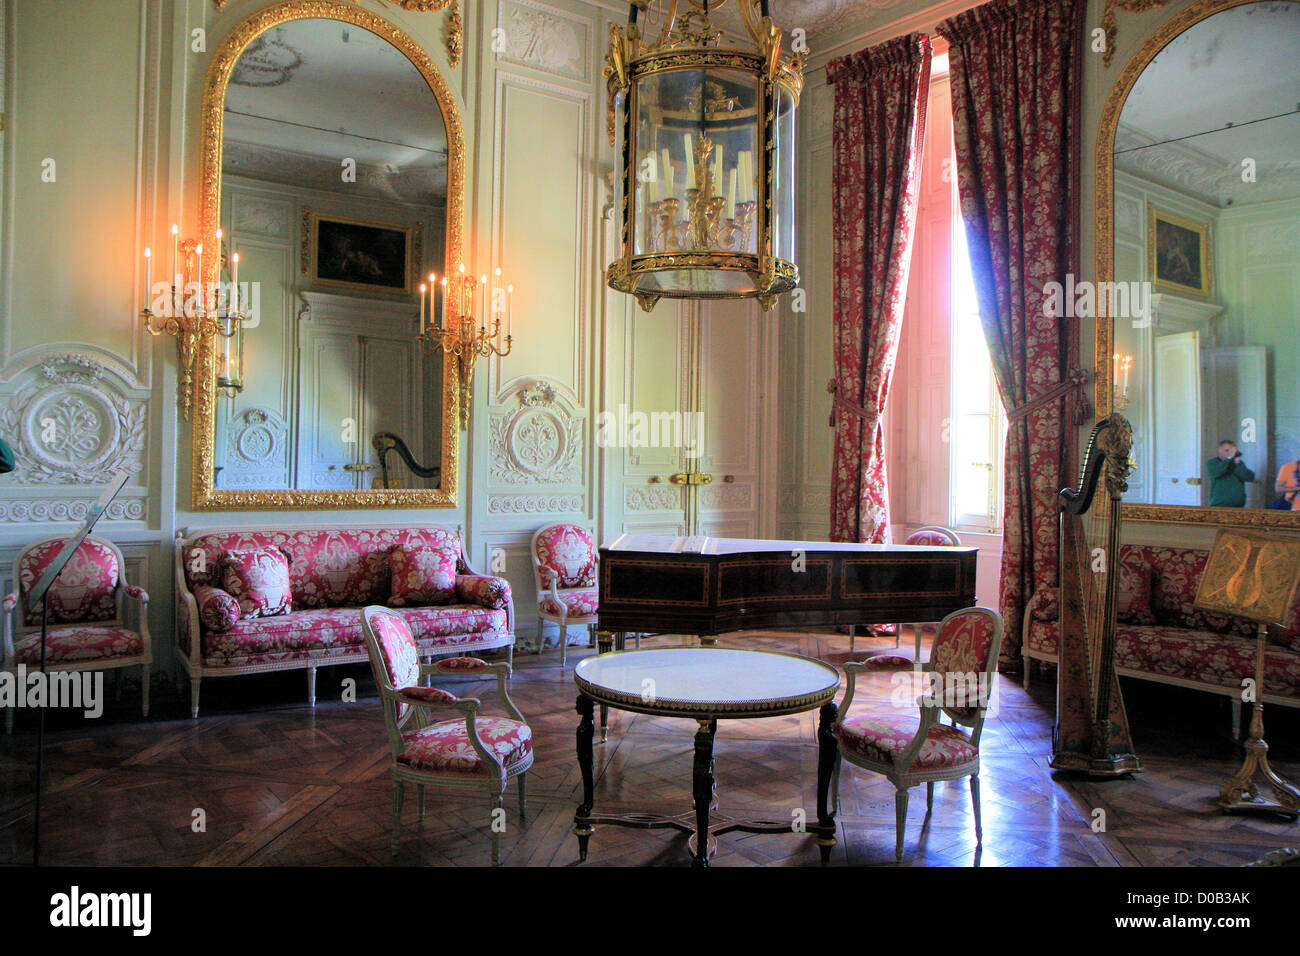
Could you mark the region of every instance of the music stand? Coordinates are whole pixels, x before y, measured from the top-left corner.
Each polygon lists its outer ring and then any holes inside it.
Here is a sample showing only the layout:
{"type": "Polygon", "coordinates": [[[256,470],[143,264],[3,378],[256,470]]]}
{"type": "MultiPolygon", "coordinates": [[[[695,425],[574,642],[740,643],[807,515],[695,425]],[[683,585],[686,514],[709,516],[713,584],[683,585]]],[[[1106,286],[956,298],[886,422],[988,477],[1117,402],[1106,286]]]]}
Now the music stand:
{"type": "MultiPolygon", "coordinates": [[[[41,607],[40,674],[45,675],[46,659],[48,592],[77,550],[129,478],[130,472],[122,470],[115,473],[96,501],[91,504],[86,518],[77,532],[66,540],[64,545],[28,594],[27,605],[33,607],[39,600],[41,607]]],[[[33,866],[39,866],[41,803],[43,787],[43,758],[46,706],[40,709],[38,740],[34,820],[33,866]]]]}
{"type": "Polygon", "coordinates": [[[1218,804],[1225,810],[1276,813],[1294,820],[1300,817],[1300,791],[1270,768],[1263,733],[1263,704],[1264,664],[1268,624],[1286,619],[1300,574],[1300,539],[1279,537],[1258,532],[1231,530],[1219,529],[1200,582],[1194,607],[1251,619],[1257,626],[1254,708],[1248,738],[1245,743],[1246,757],[1242,767],[1221,789],[1218,804]],[[1263,799],[1251,779],[1261,771],[1272,787],[1276,801],[1263,799]]]}

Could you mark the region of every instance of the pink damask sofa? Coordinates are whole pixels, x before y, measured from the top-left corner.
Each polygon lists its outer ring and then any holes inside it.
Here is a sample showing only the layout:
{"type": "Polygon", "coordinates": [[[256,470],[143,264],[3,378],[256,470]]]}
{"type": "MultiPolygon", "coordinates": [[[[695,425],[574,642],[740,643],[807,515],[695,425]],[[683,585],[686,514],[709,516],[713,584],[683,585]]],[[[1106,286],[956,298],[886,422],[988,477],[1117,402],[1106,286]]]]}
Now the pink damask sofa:
{"type": "MultiPolygon", "coordinates": [[[[1245,619],[1200,611],[1193,606],[1208,551],[1180,548],[1126,545],[1121,550],[1116,637],[1117,669],[1120,675],[1188,687],[1226,696],[1233,700],[1234,734],[1239,731],[1242,679],[1254,676],[1257,643],[1255,625],[1245,619]]],[[[1265,702],[1300,707],[1300,595],[1294,600],[1289,620],[1270,630],[1265,656],[1265,675],[1262,697],[1265,702]]],[[[1042,588],[1035,592],[1026,609],[1023,634],[1024,682],[1029,687],[1032,661],[1057,661],[1059,601],[1058,588],[1042,588]]]]}
{"type": "Polygon", "coordinates": [[[217,528],[176,535],[177,636],[181,659],[191,682],[192,715],[197,717],[201,679],[292,669],[307,671],[309,703],[315,704],[315,674],[318,667],[368,661],[360,610],[369,605],[386,605],[408,623],[423,657],[504,649],[513,657],[514,614],[510,586],[505,579],[477,574],[467,562],[460,527],[374,525],[361,527],[271,528],[217,528]]]}

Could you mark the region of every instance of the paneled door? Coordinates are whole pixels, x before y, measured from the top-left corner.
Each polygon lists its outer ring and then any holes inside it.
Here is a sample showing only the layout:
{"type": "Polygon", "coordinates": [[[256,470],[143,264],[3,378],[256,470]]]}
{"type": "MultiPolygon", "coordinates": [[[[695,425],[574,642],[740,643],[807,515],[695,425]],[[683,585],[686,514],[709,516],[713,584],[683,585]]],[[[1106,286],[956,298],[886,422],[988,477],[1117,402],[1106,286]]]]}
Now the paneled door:
{"type": "Polygon", "coordinates": [[[1201,502],[1202,444],[1202,403],[1199,332],[1189,331],[1157,337],[1155,341],[1154,408],[1155,504],[1198,506],[1201,502]]]}

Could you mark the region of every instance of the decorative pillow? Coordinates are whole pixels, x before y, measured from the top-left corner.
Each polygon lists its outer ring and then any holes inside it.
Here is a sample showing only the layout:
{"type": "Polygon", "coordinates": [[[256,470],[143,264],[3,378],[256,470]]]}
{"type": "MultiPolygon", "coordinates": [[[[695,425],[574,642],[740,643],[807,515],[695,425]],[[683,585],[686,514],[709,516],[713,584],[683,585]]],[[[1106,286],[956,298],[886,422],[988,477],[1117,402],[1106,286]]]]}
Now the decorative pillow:
{"type": "Polygon", "coordinates": [[[492,609],[503,609],[509,606],[511,599],[511,591],[509,583],[503,578],[479,575],[457,575],[455,579],[455,589],[458,602],[475,604],[492,609]]]}
{"type": "Polygon", "coordinates": [[[389,554],[392,577],[392,593],[388,604],[396,607],[426,604],[444,604],[452,602],[456,595],[456,574],[459,554],[448,546],[436,548],[400,545],[389,554]]]}
{"type": "Polygon", "coordinates": [[[209,586],[197,586],[194,591],[200,619],[204,627],[210,631],[223,632],[228,630],[241,619],[242,615],[240,604],[231,594],[221,589],[209,586]]]}
{"type": "Polygon", "coordinates": [[[1142,550],[1134,548],[1122,548],[1119,572],[1116,617],[1119,622],[1143,626],[1155,625],[1157,621],[1152,604],[1153,569],[1142,550]]]}
{"type": "Polygon", "coordinates": [[[292,608],[288,556],[279,548],[267,547],[254,549],[226,551],[221,560],[221,581],[226,591],[237,600],[243,617],[247,618],[275,616],[288,613],[292,608]]]}

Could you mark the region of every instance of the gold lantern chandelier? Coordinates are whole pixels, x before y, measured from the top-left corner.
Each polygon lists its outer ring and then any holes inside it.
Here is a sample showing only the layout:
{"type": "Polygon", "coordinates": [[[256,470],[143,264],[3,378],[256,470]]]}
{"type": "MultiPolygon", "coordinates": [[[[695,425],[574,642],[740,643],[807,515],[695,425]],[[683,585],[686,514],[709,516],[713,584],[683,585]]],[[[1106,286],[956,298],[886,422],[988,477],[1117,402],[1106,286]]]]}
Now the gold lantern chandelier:
{"type": "Polygon", "coordinates": [[[773,307],[776,296],[794,289],[800,276],[794,262],[795,112],[803,82],[803,54],[782,55],[782,31],[771,21],[766,0],[735,0],[752,46],[725,46],[710,17],[728,0],[633,0],[626,28],[614,25],[604,71],[609,95],[607,122],[610,144],[615,144],[621,114],[623,192],[621,254],[607,269],[607,284],[635,296],[643,309],[650,312],[660,298],[701,299],[756,298],[766,311],[773,307]]]}

